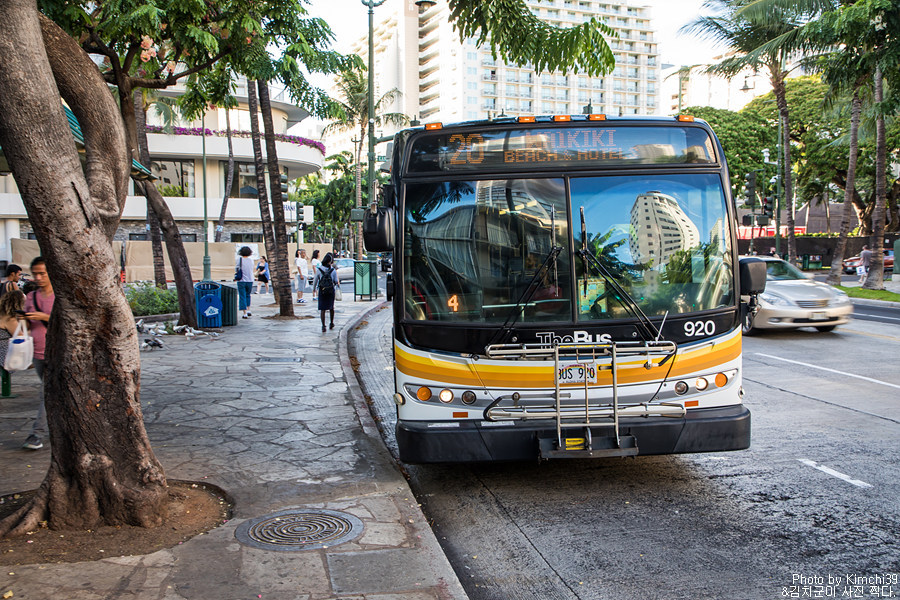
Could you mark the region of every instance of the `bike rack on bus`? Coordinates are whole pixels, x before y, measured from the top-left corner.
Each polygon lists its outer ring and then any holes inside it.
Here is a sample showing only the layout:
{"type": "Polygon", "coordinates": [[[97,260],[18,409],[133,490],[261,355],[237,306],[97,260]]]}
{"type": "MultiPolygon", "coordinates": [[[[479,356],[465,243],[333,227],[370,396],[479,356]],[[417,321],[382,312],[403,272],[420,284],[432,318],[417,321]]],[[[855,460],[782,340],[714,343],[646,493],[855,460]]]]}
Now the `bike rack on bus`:
{"type": "Polygon", "coordinates": [[[619,425],[621,417],[682,417],[686,414],[684,406],[672,403],[640,404],[620,407],[618,391],[618,362],[625,357],[646,356],[646,368],[653,368],[652,355],[666,355],[655,367],[671,359],[677,349],[676,343],[667,341],[637,341],[633,342],[618,342],[563,344],[553,346],[533,344],[505,344],[489,346],[485,351],[489,358],[517,358],[548,359],[552,357],[554,362],[554,383],[553,404],[544,406],[527,406],[519,404],[519,400],[538,396],[515,394],[509,397],[513,400],[513,406],[500,406],[505,397],[497,398],[484,412],[485,419],[489,421],[554,419],[556,424],[556,439],[546,436],[539,439],[541,458],[573,458],[619,456],[633,456],[639,454],[635,436],[621,434],[619,425]],[[610,369],[612,377],[612,400],[591,405],[589,391],[588,364],[598,371],[610,369]],[[567,363],[569,368],[578,367],[583,369],[583,386],[566,385],[560,382],[561,366],[567,363]],[[562,406],[562,398],[570,399],[581,389],[584,394],[584,406],[562,406]],[[612,427],[611,435],[593,438],[591,428],[612,427]],[[565,437],[565,432],[581,429],[579,437],[565,437]],[[603,365],[598,359],[604,359],[603,365]]]}

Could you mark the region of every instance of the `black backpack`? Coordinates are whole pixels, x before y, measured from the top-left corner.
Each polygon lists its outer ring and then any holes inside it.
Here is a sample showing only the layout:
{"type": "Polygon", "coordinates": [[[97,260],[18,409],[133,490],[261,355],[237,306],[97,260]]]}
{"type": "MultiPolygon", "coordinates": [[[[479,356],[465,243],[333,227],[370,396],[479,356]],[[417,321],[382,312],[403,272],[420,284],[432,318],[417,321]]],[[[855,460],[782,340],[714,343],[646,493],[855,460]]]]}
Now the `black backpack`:
{"type": "Polygon", "coordinates": [[[334,289],[334,282],[331,276],[334,269],[331,267],[329,267],[328,271],[323,273],[320,267],[319,273],[320,277],[319,284],[319,289],[320,293],[332,293],[334,289]]]}

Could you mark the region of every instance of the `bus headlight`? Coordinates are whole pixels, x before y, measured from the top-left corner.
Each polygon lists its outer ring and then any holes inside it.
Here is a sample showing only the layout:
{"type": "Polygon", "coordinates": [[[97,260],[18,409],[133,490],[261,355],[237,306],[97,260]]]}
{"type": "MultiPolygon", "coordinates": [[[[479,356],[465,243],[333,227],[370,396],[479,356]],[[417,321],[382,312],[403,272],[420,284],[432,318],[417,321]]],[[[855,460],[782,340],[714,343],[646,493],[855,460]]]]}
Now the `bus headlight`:
{"type": "Polygon", "coordinates": [[[469,405],[474,404],[476,400],[476,396],[474,392],[468,390],[462,393],[461,399],[463,403],[469,405]]]}
{"type": "Polygon", "coordinates": [[[681,395],[685,394],[688,390],[688,384],[683,381],[679,381],[675,384],[674,389],[676,394],[681,395]]]}
{"type": "Polygon", "coordinates": [[[453,398],[453,392],[448,389],[443,389],[439,394],[440,401],[444,403],[448,403],[452,402],[453,398]]]}
{"type": "Polygon", "coordinates": [[[700,391],[706,390],[709,385],[708,379],[701,377],[696,380],[695,385],[696,389],[700,391]]]}

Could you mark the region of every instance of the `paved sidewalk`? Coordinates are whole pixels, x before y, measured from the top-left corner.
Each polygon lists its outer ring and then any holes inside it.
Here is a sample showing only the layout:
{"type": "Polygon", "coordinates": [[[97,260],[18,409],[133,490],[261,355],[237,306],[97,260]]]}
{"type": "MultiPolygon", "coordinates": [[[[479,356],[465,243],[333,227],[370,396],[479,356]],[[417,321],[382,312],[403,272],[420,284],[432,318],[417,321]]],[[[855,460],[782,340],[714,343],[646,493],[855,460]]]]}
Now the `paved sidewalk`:
{"type": "MultiPolygon", "coordinates": [[[[467,598],[410,491],[380,439],[352,371],[346,349],[346,333],[379,302],[354,302],[348,293],[337,306],[336,329],[323,334],[314,303],[295,304],[297,315],[310,318],[288,321],[262,318],[277,313],[270,295],[252,295],[252,317],[224,330],[219,338],[164,336],[165,349],[142,352],[142,402],[146,425],[154,450],[170,478],[207,481],[225,489],[235,501],[234,516],[227,524],[173,548],[142,556],[114,557],[95,562],[2,567],[0,592],[13,591],[13,600],[175,599],[352,600],[443,600],[467,598]],[[254,548],[237,541],[234,530],[247,520],[289,509],[312,509],[348,513],[362,522],[362,534],[350,541],[315,550],[281,552],[254,548]]],[[[32,372],[13,374],[14,399],[0,399],[0,495],[38,487],[49,464],[49,450],[31,451],[20,449],[33,417],[38,380],[32,372]]]]}

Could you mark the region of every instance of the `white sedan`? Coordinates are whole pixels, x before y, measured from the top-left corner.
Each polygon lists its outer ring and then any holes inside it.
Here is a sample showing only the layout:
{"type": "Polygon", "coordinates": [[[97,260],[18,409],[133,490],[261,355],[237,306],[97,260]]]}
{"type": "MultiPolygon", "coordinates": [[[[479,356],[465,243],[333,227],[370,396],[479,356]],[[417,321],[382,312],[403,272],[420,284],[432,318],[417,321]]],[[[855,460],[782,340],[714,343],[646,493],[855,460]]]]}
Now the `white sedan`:
{"type": "Polygon", "coordinates": [[[767,271],[766,291],[759,295],[759,307],[756,315],[749,315],[745,318],[742,329],[744,334],[749,334],[759,329],[778,329],[812,327],[823,333],[834,330],[836,326],[846,323],[853,310],[849,297],[845,293],[826,284],[814,281],[794,266],[778,258],[760,256],[755,258],[765,260],[767,271]]]}
{"type": "Polygon", "coordinates": [[[333,265],[337,268],[338,278],[340,282],[349,281],[353,282],[355,267],[355,260],[350,258],[336,258],[333,265]]]}

